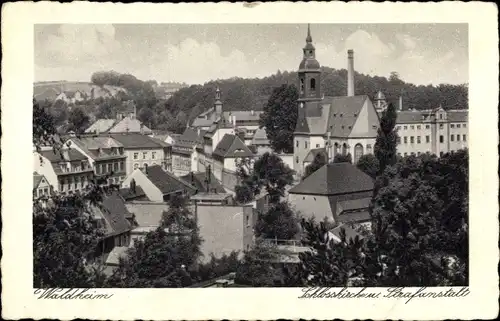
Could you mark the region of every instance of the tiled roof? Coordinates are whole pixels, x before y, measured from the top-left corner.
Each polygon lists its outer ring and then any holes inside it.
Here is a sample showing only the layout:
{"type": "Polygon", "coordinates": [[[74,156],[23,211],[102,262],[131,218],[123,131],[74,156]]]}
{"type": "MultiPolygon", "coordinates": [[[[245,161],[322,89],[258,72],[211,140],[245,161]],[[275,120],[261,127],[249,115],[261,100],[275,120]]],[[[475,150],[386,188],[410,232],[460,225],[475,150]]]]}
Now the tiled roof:
{"type": "Polygon", "coordinates": [[[137,133],[125,133],[123,134],[112,134],[111,137],[121,143],[125,149],[130,148],[162,148],[163,146],[157,141],[148,136],[137,133]]]}
{"type": "Polygon", "coordinates": [[[124,155],[120,155],[111,151],[111,148],[119,148],[123,147],[123,145],[111,137],[105,136],[82,136],[78,137],[71,137],[70,141],[76,145],[94,160],[114,158],[120,157],[122,158],[127,157],[124,155]]]}
{"type": "Polygon", "coordinates": [[[468,122],[468,110],[464,109],[466,110],[459,110],[447,111],[447,115],[448,121],[453,122],[468,122]]]}
{"type": "Polygon", "coordinates": [[[141,131],[141,126],[142,128],[142,132],[145,134],[149,134],[153,131],[144,125],[136,118],[124,117],[122,120],[117,123],[111,128],[109,130],[110,133],[140,133],[141,131]]]}
{"type": "Polygon", "coordinates": [[[40,153],[43,157],[47,158],[50,162],[55,163],[67,161],[78,161],[87,160],[86,156],[85,156],[77,150],[73,148],[68,148],[70,149],[63,149],[57,152],[53,150],[50,150],[40,151],[40,153]]]}
{"type": "Polygon", "coordinates": [[[34,172],[33,175],[33,188],[37,188],[40,183],[42,180],[44,176],[39,174],[36,172],[34,172]]]}
{"type": "Polygon", "coordinates": [[[206,181],[207,177],[207,173],[203,172],[195,173],[192,172],[188,174],[180,177],[186,182],[190,183],[197,189],[198,193],[205,193],[209,192],[211,193],[215,191],[217,193],[226,193],[225,189],[219,181],[215,177],[212,172],[210,176],[209,191],[207,191],[207,183],[206,181]]]}
{"type": "Polygon", "coordinates": [[[325,156],[325,160],[327,159],[327,155],[328,156],[325,148],[319,148],[315,149],[311,149],[304,159],[303,162],[313,162],[316,156],[321,153],[322,154],[325,156]]]}
{"type": "Polygon", "coordinates": [[[338,202],[338,206],[340,207],[341,211],[348,211],[361,209],[365,209],[369,208],[371,202],[371,198],[360,198],[362,199],[347,200],[338,202]]]}
{"type": "Polygon", "coordinates": [[[371,220],[370,212],[366,209],[362,210],[345,213],[341,213],[338,217],[338,222],[346,223],[365,222],[371,220]]]}
{"type": "Polygon", "coordinates": [[[322,100],[317,102],[308,102],[304,103],[304,107],[299,109],[299,118],[295,132],[300,132],[309,133],[315,135],[325,135],[328,131],[332,137],[347,137],[349,136],[367,99],[370,99],[365,95],[351,96],[326,97],[322,100]]]}
{"type": "Polygon", "coordinates": [[[373,180],[366,174],[350,163],[335,163],[325,165],[309,176],[297,185],[290,189],[289,193],[294,194],[330,195],[342,194],[373,190],[373,180]]]}
{"type": "Polygon", "coordinates": [[[366,100],[369,99],[365,94],[360,96],[353,96],[335,97],[331,98],[329,114],[328,128],[325,130],[331,132],[331,136],[336,137],[347,137],[349,136],[366,100]]]}
{"type": "Polygon", "coordinates": [[[148,178],[164,195],[173,193],[179,191],[189,190],[193,191],[196,189],[191,186],[191,184],[162,169],[157,165],[153,166],[148,166],[145,174],[148,178]]]}
{"type": "Polygon", "coordinates": [[[260,117],[260,115],[264,112],[262,111],[225,111],[223,114],[226,119],[229,119],[229,116],[233,116],[236,117],[236,121],[242,121],[253,122],[258,124],[260,117]]]}
{"type": "Polygon", "coordinates": [[[241,140],[240,138],[234,135],[230,134],[225,134],[221,141],[218,144],[216,148],[212,154],[222,157],[250,157],[254,155],[249,149],[241,140]]]}
{"type": "Polygon", "coordinates": [[[192,147],[196,144],[200,144],[203,143],[203,136],[206,132],[200,130],[200,134],[196,129],[190,128],[188,127],[181,136],[176,139],[175,144],[176,146],[187,147],[192,147]]]}
{"type": "Polygon", "coordinates": [[[92,206],[94,213],[101,214],[104,219],[106,220],[108,229],[107,234],[112,235],[120,234],[131,230],[130,224],[127,220],[126,217],[132,216],[125,205],[125,202],[118,192],[113,192],[104,196],[101,206],[92,206]]]}
{"type": "Polygon", "coordinates": [[[90,126],[90,127],[85,130],[85,133],[95,133],[99,132],[100,133],[104,133],[108,131],[112,128],[116,121],[115,119],[99,119],[90,126]]]}
{"type": "Polygon", "coordinates": [[[267,136],[267,134],[265,128],[260,128],[258,129],[257,129],[252,140],[252,144],[255,145],[267,145],[269,144],[269,140],[267,136]]]}
{"type": "Polygon", "coordinates": [[[120,195],[126,200],[129,200],[139,198],[147,198],[143,190],[140,186],[136,186],[135,188],[135,192],[133,191],[129,188],[121,188],[119,191],[120,195]]]}

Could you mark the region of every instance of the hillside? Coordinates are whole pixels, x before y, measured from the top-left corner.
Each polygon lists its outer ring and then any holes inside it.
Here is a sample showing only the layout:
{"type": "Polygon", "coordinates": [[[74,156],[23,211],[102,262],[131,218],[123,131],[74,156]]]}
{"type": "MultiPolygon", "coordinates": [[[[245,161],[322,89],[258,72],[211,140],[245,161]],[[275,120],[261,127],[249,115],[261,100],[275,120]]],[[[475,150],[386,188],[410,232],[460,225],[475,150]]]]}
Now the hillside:
{"type": "Polygon", "coordinates": [[[127,93],[127,90],[119,86],[113,86],[107,85],[99,86],[92,83],[86,82],[57,81],[48,81],[46,82],[36,82],[33,86],[34,93],[33,93],[35,100],[41,101],[45,100],[54,101],[61,92],[72,92],[79,91],[86,94],[90,98],[93,90],[94,99],[101,97],[115,97],[120,92],[127,93]]]}
{"type": "MultiPolygon", "coordinates": [[[[250,79],[234,78],[208,82],[203,85],[196,85],[180,89],[166,102],[166,107],[172,114],[183,113],[191,120],[198,114],[213,106],[214,99],[214,92],[217,85],[221,88],[224,110],[260,110],[266,102],[265,98],[269,96],[274,88],[286,83],[291,84],[297,84],[297,72],[279,72],[263,79],[250,79]]],[[[418,86],[402,81],[394,74],[390,80],[385,77],[371,76],[355,73],[356,86],[355,91],[356,95],[366,94],[373,99],[378,91],[382,90],[389,102],[399,104],[399,95],[403,95],[403,109],[425,109],[437,107],[441,104],[446,109],[468,109],[468,85],[452,85],[444,84],[437,86],[418,86]]],[[[344,69],[337,70],[323,66],[321,86],[325,96],[341,96],[346,95],[347,89],[346,81],[348,72],[344,69]]]]}

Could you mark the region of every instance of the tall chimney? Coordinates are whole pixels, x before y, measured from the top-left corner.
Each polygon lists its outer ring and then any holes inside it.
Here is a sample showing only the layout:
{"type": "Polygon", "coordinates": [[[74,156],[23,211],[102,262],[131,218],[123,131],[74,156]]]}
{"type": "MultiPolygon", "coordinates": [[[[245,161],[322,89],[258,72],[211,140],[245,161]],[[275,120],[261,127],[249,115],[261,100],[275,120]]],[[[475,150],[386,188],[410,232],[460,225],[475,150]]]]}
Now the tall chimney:
{"type": "Polygon", "coordinates": [[[399,100],[399,111],[402,111],[403,109],[403,99],[402,95],[400,95],[399,100]]]}
{"type": "Polygon", "coordinates": [[[354,81],[354,52],[351,48],[348,51],[348,76],[347,92],[347,96],[354,96],[355,92],[354,81]]]}

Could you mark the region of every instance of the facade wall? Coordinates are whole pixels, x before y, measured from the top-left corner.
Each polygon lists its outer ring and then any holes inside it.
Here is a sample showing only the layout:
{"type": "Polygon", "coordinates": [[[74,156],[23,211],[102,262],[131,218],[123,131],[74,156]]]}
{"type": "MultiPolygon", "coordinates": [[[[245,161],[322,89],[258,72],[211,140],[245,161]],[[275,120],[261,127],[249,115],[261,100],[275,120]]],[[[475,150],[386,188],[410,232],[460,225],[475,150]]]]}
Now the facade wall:
{"type": "Polygon", "coordinates": [[[180,153],[173,153],[172,156],[172,171],[176,176],[180,176],[187,175],[191,170],[192,165],[191,162],[191,155],[188,155],[180,153]]]}
{"type": "Polygon", "coordinates": [[[439,156],[448,152],[454,151],[468,147],[468,131],[466,122],[449,122],[446,120],[441,121],[437,120],[436,122],[425,121],[418,123],[398,123],[396,127],[400,138],[397,148],[398,155],[402,156],[419,155],[427,152],[439,156]]]}
{"type": "Polygon", "coordinates": [[[337,202],[342,201],[364,198],[372,196],[372,191],[367,191],[365,192],[349,193],[330,196],[301,194],[289,194],[289,201],[291,205],[296,211],[300,215],[306,218],[314,217],[317,223],[327,217],[329,221],[335,222],[337,209],[337,202]]]}
{"type": "Polygon", "coordinates": [[[228,189],[233,191],[235,190],[235,186],[239,184],[239,179],[235,172],[223,169],[222,173],[221,182],[224,187],[228,189]]]}
{"type": "Polygon", "coordinates": [[[278,155],[284,163],[285,164],[290,168],[293,169],[294,167],[294,154],[278,154],[278,155]]]}
{"type": "Polygon", "coordinates": [[[224,169],[224,162],[223,164],[220,160],[212,159],[211,163],[210,161],[212,171],[217,180],[222,181],[222,173],[224,169]]]}
{"type": "Polygon", "coordinates": [[[289,194],[289,200],[291,208],[299,215],[307,219],[313,217],[315,218],[316,222],[320,222],[326,217],[331,220],[333,219],[332,213],[328,197],[325,196],[315,195],[289,194]]]}
{"type": "MultiPolygon", "coordinates": [[[[256,151],[258,155],[262,155],[266,153],[267,152],[272,152],[272,148],[268,145],[257,145],[256,151]]],[[[294,166],[290,167],[293,168],[293,167],[294,166]]]]}
{"type": "Polygon", "coordinates": [[[123,181],[121,187],[124,188],[130,188],[130,183],[133,178],[136,182],[136,186],[140,186],[143,190],[147,197],[152,201],[159,202],[163,202],[163,194],[147,177],[140,169],[137,169],[123,181]]]}
{"type": "Polygon", "coordinates": [[[350,138],[346,141],[349,146],[348,151],[351,155],[353,160],[353,164],[357,162],[356,153],[356,145],[359,145],[358,144],[362,147],[362,151],[363,151],[362,155],[369,154],[373,154],[374,146],[376,141],[376,137],[372,137],[374,138],[350,138]]]}
{"type": "Polygon", "coordinates": [[[34,166],[34,170],[45,177],[48,182],[53,188],[55,192],[59,192],[59,185],[58,181],[57,176],[53,168],[51,163],[44,157],[41,157],[39,153],[34,153],[34,160],[33,158],[34,166]]]}
{"type": "Polygon", "coordinates": [[[294,134],[294,157],[293,164],[294,164],[293,168],[299,176],[303,176],[303,170],[302,163],[305,158],[310,150],[311,149],[309,136],[298,134],[294,134]]]}
{"type": "Polygon", "coordinates": [[[139,168],[143,168],[145,164],[148,166],[159,165],[161,166],[163,161],[165,157],[163,148],[159,147],[158,148],[140,149],[142,148],[125,149],[126,161],[126,175],[130,175],[135,169],[139,168]]]}
{"type": "Polygon", "coordinates": [[[204,241],[201,246],[201,250],[204,256],[203,259],[206,262],[210,260],[211,253],[220,258],[224,254],[228,255],[233,251],[241,252],[250,247],[253,239],[253,224],[250,223],[253,221],[253,213],[251,207],[235,206],[198,205],[196,209],[200,234],[204,241]]]}
{"type": "Polygon", "coordinates": [[[34,197],[49,196],[51,193],[51,186],[47,180],[46,178],[42,178],[37,188],[34,192],[34,197]]]}

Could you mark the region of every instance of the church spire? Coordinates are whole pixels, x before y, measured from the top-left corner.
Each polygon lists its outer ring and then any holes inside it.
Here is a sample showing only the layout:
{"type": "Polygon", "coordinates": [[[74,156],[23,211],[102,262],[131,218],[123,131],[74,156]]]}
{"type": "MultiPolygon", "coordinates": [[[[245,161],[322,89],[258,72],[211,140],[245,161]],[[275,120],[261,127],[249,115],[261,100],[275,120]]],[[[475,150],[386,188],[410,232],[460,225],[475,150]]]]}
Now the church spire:
{"type": "Polygon", "coordinates": [[[306,40],[307,43],[312,43],[312,39],[310,29],[310,25],[308,22],[308,28],[306,40]]]}

